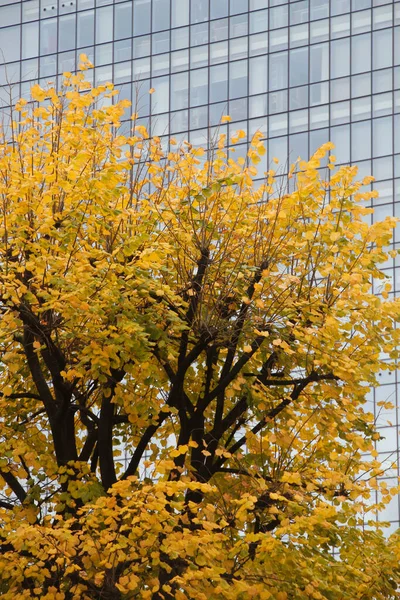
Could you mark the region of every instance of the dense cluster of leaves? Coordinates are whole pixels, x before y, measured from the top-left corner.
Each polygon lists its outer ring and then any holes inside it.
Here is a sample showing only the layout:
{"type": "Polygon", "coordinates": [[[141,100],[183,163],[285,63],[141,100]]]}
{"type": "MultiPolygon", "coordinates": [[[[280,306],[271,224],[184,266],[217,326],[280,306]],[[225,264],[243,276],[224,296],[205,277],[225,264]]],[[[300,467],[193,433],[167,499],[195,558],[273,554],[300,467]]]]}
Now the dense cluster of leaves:
{"type": "Polygon", "coordinates": [[[382,283],[382,297],[371,295],[371,278],[384,279],[378,266],[388,259],[394,218],[368,225],[364,218],[372,192],[363,191],[354,167],[335,169],[333,155],[326,170],[320,171],[320,160],[333,148],[328,143],[307,162],[298,162],[288,177],[292,192],[278,194],[274,170],[267,171],[263,185],[254,186],[255,166],[265,150],[257,134],[250,144],[247,160],[227,158],[224,138],[209,152],[172,142],[167,150],[133,120],[132,137],[119,136],[118,127],[127,103],[113,101],[113,85],[91,89],[82,76],[67,74],[61,92],[32,87],[32,104],[20,100],[10,133],[4,133],[0,146],[0,488],[0,591],[5,600],[39,597],[46,600],[150,598],[154,600],[269,599],[385,600],[398,597],[400,543],[395,535],[387,541],[374,521],[376,512],[398,491],[385,488],[375,448],[374,416],[365,410],[365,395],[380,370],[391,367],[398,357],[400,302],[388,298],[389,285],[382,283]],[[371,500],[377,489],[380,506],[371,500]]]}

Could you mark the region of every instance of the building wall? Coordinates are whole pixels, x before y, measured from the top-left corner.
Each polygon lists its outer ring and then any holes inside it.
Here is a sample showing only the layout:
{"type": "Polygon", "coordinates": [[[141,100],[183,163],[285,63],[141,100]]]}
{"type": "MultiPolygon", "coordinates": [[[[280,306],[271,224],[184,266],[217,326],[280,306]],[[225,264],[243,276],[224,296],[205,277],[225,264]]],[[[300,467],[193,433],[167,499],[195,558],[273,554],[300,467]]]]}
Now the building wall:
{"type": "MultiPolygon", "coordinates": [[[[339,163],[358,163],[361,175],[374,174],[380,197],[374,201],[374,220],[400,214],[400,1],[375,0],[172,0],[5,0],[0,0],[0,42],[4,63],[0,68],[0,109],[6,119],[10,96],[9,82],[13,83],[11,98],[28,95],[31,83],[52,81],[64,71],[74,71],[80,53],[85,52],[96,66],[92,75],[97,84],[111,80],[121,89],[121,96],[134,100],[143,123],[150,127],[153,134],[190,140],[194,144],[203,144],[219,131],[231,134],[241,128],[250,135],[259,129],[264,132],[268,149],[259,173],[267,169],[270,159],[276,156],[284,163],[294,161],[300,155],[305,158],[322,143],[331,140],[337,145],[336,155],[339,163]],[[223,114],[231,115],[231,124],[219,125],[223,114]]],[[[397,372],[381,374],[381,386],[368,396],[385,439],[377,443],[381,458],[398,463],[399,444],[397,430],[399,419],[397,409],[383,413],[376,403],[390,399],[397,407],[397,372]]],[[[400,293],[400,260],[391,260],[384,268],[400,293]]],[[[385,515],[394,525],[399,518],[398,499],[394,498],[385,515]]],[[[236,146],[236,156],[246,153],[244,144],[236,146]]],[[[397,477],[397,469],[389,469],[386,476],[397,477]]],[[[395,234],[395,244],[400,243],[400,227],[395,234]]]]}

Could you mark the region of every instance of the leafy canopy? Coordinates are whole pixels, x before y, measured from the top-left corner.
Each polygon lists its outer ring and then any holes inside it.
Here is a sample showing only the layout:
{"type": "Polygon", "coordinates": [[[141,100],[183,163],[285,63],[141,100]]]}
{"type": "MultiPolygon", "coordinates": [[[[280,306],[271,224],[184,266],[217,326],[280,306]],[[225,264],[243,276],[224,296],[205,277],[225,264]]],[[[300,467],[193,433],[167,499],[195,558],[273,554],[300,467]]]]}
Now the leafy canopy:
{"type": "Polygon", "coordinates": [[[378,462],[373,440],[380,438],[364,400],[380,371],[392,368],[397,358],[399,302],[391,297],[380,266],[394,254],[389,249],[394,218],[367,225],[370,178],[356,182],[357,167],[335,168],[332,155],[325,170],[318,169],[332,145],[326,144],[307,162],[298,162],[289,175],[287,193],[279,193],[274,170],[269,170],[262,185],[253,184],[257,164],[265,151],[258,133],[250,143],[247,160],[228,158],[224,135],[210,152],[171,140],[168,150],[132,118],[132,136],[118,134],[127,101],[117,102],[112,84],[92,89],[81,75],[66,74],[62,91],[32,87],[33,103],[17,102],[10,132],[4,131],[0,146],[0,486],[0,588],[3,599],[149,598],[155,600],[258,599],[385,599],[398,597],[400,547],[396,535],[387,541],[374,521],[376,513],[398,493],[382,480],[386,467],[378,462]],[[371,294],[371,278],[383,281],[381,298],[371,294]]]}

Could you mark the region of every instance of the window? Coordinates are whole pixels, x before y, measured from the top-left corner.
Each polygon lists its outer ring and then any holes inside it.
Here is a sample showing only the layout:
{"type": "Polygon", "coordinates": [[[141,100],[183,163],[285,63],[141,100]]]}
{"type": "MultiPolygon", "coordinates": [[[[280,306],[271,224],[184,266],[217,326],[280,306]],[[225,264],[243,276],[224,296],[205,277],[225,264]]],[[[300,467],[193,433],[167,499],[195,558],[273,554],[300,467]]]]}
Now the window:
{"type": "Polygon", "coordinates": [[[351,158],[352,161],[356,161],[366,159],[371,157],[371,121],[363,121],[365,122],[353,123],[351,127],[351,143],[352,147],[351,158]]]}
{"type": "Polygon", "coordinates": [[[76,15],[74,14],[72,15],[64,16],[59,18],[59,34],[58,47],[59,51],[73,50],[76,46],[75,38],[76,26],[76,15]]]}
{"type": "Polygon", "coordinates": [[[269,13],[270,15],[270,29],[273,29],[288,26],[288,5],[280,6],[279,7],[271,8],[269,13]]]}
{"type": "Polygon", "coordinates": [[[308,82],[308,48],[303,48],[299,49],[290,51],[290,64],[289,68],[290,76],[290,87],[295,86],[302,85],[308,82]]]}
{"type": "Polygon", "coordinates": [[[170,0],[153,0],[152,7],[153,8],[152,15],[153,21],[152,25],[153,31],[165,30],[170,28],[170,0]]]}
{"type": "Polygon", "coordinates": [[[371,34],[364,34],[362,35],[354,36],[352,40],[352,54],[351,61],[352,73],[355,74],[371,70],[371,34]]]}
{"type": "Polygon", "coordinates": [[[86,11],[77,14],[77,48],[83,47],[94,44],[94,11],[86,11]]]}
{"type": "Polygon", "coordinates": [[[342,77],[348,75],[350,71],[350,39],[342,39],[331,42],[331,78],[342,77]]]}
{"type": "Polygon", "coordinates": [[[248,95],[247,94],[248,73],[247,70],[247,60],[242,60],[234,63],[230,63],[229,72],[229,98],[233,99],[248,95]]]}
{"type": "Polygon", "coordinates": [[[392,117],[384,117],[384,118],[373,119],[373,156],[376,157],[388,155],[392,154],[393,150],[392,145],[392,136],[393,128],[392,117]]]}
{"type": "Polygon", "coordinates": [[[190,72],[190,102],[191,106],[196,106],[206,104],[208,100],[208,69],[199,69],[190,72]]]}
{"type": "Polygon", "coordinates": [[[215,66],[210,69],[210,102],[218,102],[227,100],[228,96],[228,64],[222,64],[224,65],[215,66]]]}
{"type": "Polygon", "coordinates": [[[249,91],[250,95],[252,95],[267,92],[268,80],[268,60],[266,56],[250,59],[249,64],[249,91]]]}
{"type": "Polygon", "coordinates": [[[184,26],[189,24],[189,2],[186,0],[172,0],[171,11],[171,27],[179,27],[184,26]]]}
{"type": "Polygon", "coordinates": [[[270,76],[269,80],[270,90],[275,90],[288,87],[288,52],[281,52],[283,53],[269,54],[269,68],[270,76]]]}
{"type": "Polygon", "coordinates": [[[379,69],[387,67],[392,66],[392,29],[381,31],[375,31],[373,34],[373,69],[379,69]]]}
{"type": "Polygon", "coordinates": [[[188,107],[188,72],[176,74],[171,76],[171,110],[183,109],[188,107]]]}
{"type": "Polygon", "coordinates": [[[130,37],[132,34],[132,3],[125,3],[123,4],[119,4],[115,6],[115,31],[114,38],[116,40],[130,37]]]}
{"type": "Polygon", "coordinates": [[[113,37],[113,6],[106,7],[97,9],[96,14],[96,43],[102,43],[112,41],[113,37]]]}
{"type": "MultiPolygon", "coordinates": [[[[38,56],[39,50],[39,22],[33,22],[31,23],[27,23],[22,26],[22,58],[25,59],[34,57],[38,56]]],[[[3,31],[0,36],[3,37],[3,31]]]]}
{"type": "Polygon", "coordinates": [[[313,20],[323,19],[324,18],[329,17],[329,0],[311,0],[310,7],[310,19],[313,20]]]}
{"type": "Polygon", "coordinates": [[[329,79],[329,45],[326,43],[322,44],[314,45],[310,47],[310,83],[313,83],[329,79]]]}
{"type": "Polygon", "coordinates": [[[40,54],[42,55],[54,53],[57,51],[57,19],[48,19],[41,21],[40,26],[40,54]]]}
{"type": "MultiPolygon", "coordinates": [[[[191,0],[191,24],[203,22],[208,20],[208,0],[191,0]]],[[[186,0],[188,4],[188,0],[186,0]]]]}
{"type": "Polygon", "coordinates": [[[134,35],[141,35],[146,34],[150,32],[150,12],[151,8],[150,4],[150,0],[135,0],[133,3],[133,27],[134,35]]]}
{"type": "MultiPolygon", "coordinates": [[[[210,10],[211,12],[210,17],[211,19],[215,19],[227,16],[228,14],[228,0],[212,0],[210,3],[210,10]]],[[[186,2],[189,0],[185,0],[186,2]]]]}
{"type": "Polygon", "coordinates": [[[169,109],[169,77],[161,77],[157,78],[152,78],[152,86],[155,91],[151,96],[151,114],[157,114],[167,112],[169,109]]]}
{"type": "Polygon", "coordinates": [[[308,21],[308,0],[303,0],[290,5],[290,24],[292,25],[304,23],[308,21]]]}

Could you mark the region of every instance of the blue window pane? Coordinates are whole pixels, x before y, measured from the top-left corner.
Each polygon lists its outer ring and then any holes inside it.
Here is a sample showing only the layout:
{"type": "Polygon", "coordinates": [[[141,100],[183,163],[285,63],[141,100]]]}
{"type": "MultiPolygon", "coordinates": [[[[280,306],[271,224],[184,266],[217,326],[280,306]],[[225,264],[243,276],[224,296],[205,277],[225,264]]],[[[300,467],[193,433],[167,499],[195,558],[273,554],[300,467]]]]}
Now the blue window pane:
{"type": "Polygon", "coordinates": [[[96,14],[96,43],[103,43],[107,42],[112,41],[113,37],[113,6],[97,9],[96,14]]]}
{"type": "Polygon", "coordinates": [[[77,14],[77,47],[80,48],[90,45],[94,45],[94,11],[86,11],[77,14]]]}
{"type": "Polygon", "coordinates": [[[288,24],[288,5],[276,7],[270,9],[270,24],[269,22],[270,29],[273,29],[282,27],[286,27],[288,24]]]}
{"type": "Polygon", "coordinates": [[[183,109],[188,107],[188,72],[176,74],[171,76],[171,110],[176,110],[183,109]]]}
{"type": "Polygon", "coordinates": [[[331,42],[331,77],[333,78],[347,76],[350,72],[350,39],[342,39],[331,42]]]}
{"type": "Polygon", "coordinates": [[[274,53],[269,56],[269,84],[270,90],[276,90],[288,87],[288,52],[283,52],[281,53],[274,53]]]}
{"type": "Polygon", "coordinates": [[[172,0],[171,9],[171,27],[178,27],[185,26],[189,24],[189,2],[186,0],[172,0]]]}
{"type": "Polygon", "coordinates": [[[242,60],[230,64],[229,75],[229,98],[233,99],[248,95],[247,89],[248,83],[247,60],[242,60]]]}
{"type": "Polygon", "coordinates": [[[62,52],[62,51],[73,50],[76,46],[75,36],[76,28],[76,15],[69,15],[67,16],[60,17],[59,22],[59,31],[58,50],[62,52]]]}
{"type": "Polygon", "coordinates": [[[190,102],[191,106],[196,106],[206,104],[208,100],[208,69],[199,69],[190,72],[190,102]]]}
{"type": "Polygon", "coordinates": [[[308,0],[303,0],[290,5],[290,24],[292,25],[304,23],[308,22],[308,0]]]}
{"type": "Polygon", "coordinates": [[[158,31],[168,29],[170,28],[170,0],[153,0],[152,7],[153,8],[152,15],[153,21],[152,25],[153,31],[158,31]]]}
{"type": "Polygon", "coordinates": [[[351,129],[351,143],[352,147],[351,158],[352,161],[356,161],[369,158],[371,157],[371,121],[363,121],[365,122],[353,123],[351,129]]]}
{"type": "Polygon", "coordinates": [[[393,140],[392,136],[393,132],[393,128],[392,117],[373,119],[373,156],[375,157],[388,155],[392,154],[393,150],[392,146],[393,140]]]}
{"type": "Polygon", "coordinates": [[[133,25],[134,35],[141,35],[146,34],[150,32],[150,23],[151,7],[150,0],[135,0],[133,4],[133,25]]]}
{"type": "Polygon", "coordinates": [[[33,22],[31,23],[27,23],[22,26],[22,58],[25,59],[34,57],[38,56],[39,50],[39,22],[33,22]]]}
{"type": "Polygon", "coordinates": [[[208,0],[191,0],[191,23],[193,24],[203,22],[208,20],[208,0]]]}
{"type": "Polygon", "coordinates": [[[276,138],[268,140],[268,151],[269,149],[268,156],[271,158],[276,157],[280,162],[285,163],[288,157],[288,153],[287,144],[288,140],[286,136],[282,137],[276,138]]]}
{"type": "Polygon", "coordinates": [[[40,54],[43,55],[57,52],[57,19],[47,19],[40,22],[40,54]]]}
{"type": "Polygon", "coordinates": [[[310,19],[313,20],[323,19],[329,16],[329,0],[311,0],[310,5],[310,19]]]}
{"type": "Polygon", "coordinates": [[[266,92],[268,88],[268,60],[266,56],[260,56],[262,57],[254,58],[250,59],[249,64],[249,91],[250,95],[252,95],[266,92]]]}
{"type": "Polygon", "coordinates": [[[361,73],[367,71],[371,70],[371,34],[364,34],[362,35],[358,35],[353,37],[352,42],[352,63],[351,65],[353,74],[361,73]]]}
{"type": "Polygon", "coordinates": [[[330,141],[332,141],[335,146],[335,154],[336,154],[338,163],[346,163],[350,162],[350,129],[346,124],[345,126],[333,127],[331,128],[330,137],[330,141]]]}
{"type": "Polygon", "coordinates": [[[152,86],[155,90],[151,97],[151,110],[152,114],[157,114],[167,112],[169,109],[169,77],[160,77],[152,80],[152,86]]]}
{"type": "Polygon", "coordinates": [[[256,12],[250,13],[250,21],[249,25],[250,33],[257,33],[268,30],[268,10],[264,10],[256,12]]]}
{"type": "Polygon", "coordinates": [[[211,19],[215,19],[227,16],[228,14],[228,0],[212,0],[210,8],[211,13],[210,16],[211,19]]]}
{"type": "Polygon", "coordinates": [[[116,5],[115,10],[115,32],[114,37],[116,40],[130,37],[132,34],[132,3],[123,3],[125,4],[116,5]]]}
{"type": "Polygon", "coordinates": [[[290,51],[290,67],[289,65],[290,73],[290,86],[296,86],[306,84],[308,81],[308,48],[303,48],[299,49],[290,51]]]}
{"type": "Polygon", "coordinates": [[[211,67],[210,72],[210,102],[218,102],[226,100],[228,96],[228,65],[224,64],[225,65],[220,65],[211,67]]]}
{"type": "Polygon", "coordinates": [[[373,69],[378,69],[387,67],[392,66],[392,29],[387,29],[382,31],[375,31],[373,34],[373,69]]]}
{"type": "Polygon", "coordinates": [[[314,83],[325,80],[329,79],[329,45],[326,43],[311,46],[310,51],[310,83],[314,83]]]}

